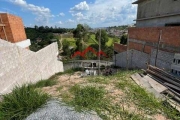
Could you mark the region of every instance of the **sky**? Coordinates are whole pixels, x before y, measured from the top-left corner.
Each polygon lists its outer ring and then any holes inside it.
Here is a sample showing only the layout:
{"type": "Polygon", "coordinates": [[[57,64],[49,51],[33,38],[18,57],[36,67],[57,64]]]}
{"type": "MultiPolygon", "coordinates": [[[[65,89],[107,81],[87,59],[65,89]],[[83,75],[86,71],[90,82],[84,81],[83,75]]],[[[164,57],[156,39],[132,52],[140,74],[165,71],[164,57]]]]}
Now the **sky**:
{"type": "Polygon", "coordinates": [[[17,15],[23,19],[23,22],[26,27],[34,27],[35,25],[39,26],[43,25],[44,26],[48,26],[66,28],[74,28],[79,24],[87,24],[91,27],[94,28],[101,27],[116,26],[123,25],[127,25],[135,23],[133,20],[136,19],[137,11],[137,7],[138,6],[130,4],[135,1],[137,0],[82,0],[0,0],[0,13],[3,12],[7,12],[11,14],[17,15]]]}

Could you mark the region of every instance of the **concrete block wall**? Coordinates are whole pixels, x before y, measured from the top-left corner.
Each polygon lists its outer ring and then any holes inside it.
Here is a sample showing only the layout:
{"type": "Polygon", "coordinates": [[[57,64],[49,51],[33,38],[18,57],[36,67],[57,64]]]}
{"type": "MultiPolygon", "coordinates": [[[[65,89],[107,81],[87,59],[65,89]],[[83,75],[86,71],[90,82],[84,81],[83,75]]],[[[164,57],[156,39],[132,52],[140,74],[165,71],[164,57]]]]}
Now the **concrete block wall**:
{"type": "MultiPolygon", "coordinates": [[[[0,13],[1,19],[2,17],[3,24],[5,24],[5,31],[9,42],[15,43],[18,42],[22,41],[27,39],[23,23],[22,19],[20,17],[6,13],[0,13]]],[[[0,35],[1,39],[5,39],[5,36],[4,31],[0,31],[0,35]]]]}
{"type": "MultiPolygon", "coordinates": [[[[156,53],[157,50],[156,49],[152,49],[151,54],[149,54],[139,51],[132,49],[130,51],[129,49],[128,56],[129,54],[128,61],[128,67],[131,68],[141,68],[146,69],[147,67],[146,63],[148,63],[152,65],[155,65],[156,53]]],[[[157,67],[164,69],[168,71],[172,70],[171,69],[171,67],[174,57],[174,53],[163,51],[159,50],[157,60],[157,67]]],[[[126,55],[127,57],[127,51],[123,52],[122,52],[118,54],[116,54],[116,65],[120,67],[126,68],[127,66],[127,60],[126,55]]],[[[114,58],[114,63],[115,61],[115,56],[114,58]]]]}
{"type": "Polygon", "coordinates": [[[131,59],[130,58],[131,61],[130,62],[131,66],[129,67],[134,68],[141,68],[146,69],[147,68],[147,64],[150,59],[150,58],[149,54],[147,54],[143,52],[135,50],[132,50],[131,59]]]}
{"type": "Polygon", "coordinates": [[[52,44],[37,52],[33,52],[19,47],[14,44],[8,42],[4,40],[0,39],[0,94],[4,94],[10,92],[16,84],[17,85],[22,85],[22,84],[31,82],[33,83],[43,79],[47,79],[54,74],[59,72],[63,72],[63,64],[62,62],[57,60],[57,56],[58,48],[57,43],[52,43],[52,44]]]}
{"type": "Polygon", "coordinates": [[[158,54],[157,53],[157,49],[152,49],[151,54],[150,64],[153,65],[155,65],[156,53],[157,55],[157,60],[156,59],[157,63],[156,61],[156,66],[162,69],[164,69],[168,71],[172,70],[171,69],[171,65],[172,65],[175,53],[173,53],[165,51],[160,50],[159,49],[158,54]]]}
{"type": "MultiPolygon", "coordinates": [[[[127,51],[123,52],[122,52],[118,54],[117,54],[113,57],[115,65],[123,68],[126,68],[127,64],[127,51]]],[[[130,51],[129,50],[129,52],[130,52],[130,51]]]]}
{"type": "MultiPolygon", "coordinates": [[[[146,64],[149,60],[150,59],[148,54],[135,50],[131,49],[133,50],[129,50],[127,54],[127,52],[127,51],[119,53],[120,54],[116,54],[116,65],[120,67],[125,68],[128,66],[130,68],[142,68],[146,69],[146,64]],[[127,56],[128,54],[128,59],[127,61],[127,56]]],[[[114,56],[114,60],[115,62],[115,58],[114,56]]]]}

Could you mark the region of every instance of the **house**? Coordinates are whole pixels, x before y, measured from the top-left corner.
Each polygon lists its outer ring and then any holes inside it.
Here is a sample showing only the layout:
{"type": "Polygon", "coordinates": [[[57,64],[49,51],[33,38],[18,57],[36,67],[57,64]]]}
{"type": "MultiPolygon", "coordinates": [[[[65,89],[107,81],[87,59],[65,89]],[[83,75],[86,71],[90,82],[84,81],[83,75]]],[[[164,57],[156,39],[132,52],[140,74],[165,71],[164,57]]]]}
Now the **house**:
{"type": "Polygon", "coordinates": [[[134,4],[138,4],[138,9],[137,13],[136,26],[139,27],[153,27],[174,26],[180,26],[180,10],[179,8],[180,4],[180,0],[138,0],[133,3],[134,4]]]}
{"type": "Polygon", "coordinates": [[[24,27],[22,19],[20,17],[7,13],[0,13],[0,39],[2,39],[8,41],[12,43],[14,43],[19,46],[23,48],[29,48],[30,44],[31,46],[30,39],[27,39],[27,38],[24,27]]]}
{"type": "Polygon", "coordinates": [[[136,23],[136,27],[132,27],[128,28],[128,42],[127,47],[122,47],[124,45],[116,45],[114,48],[114,52],[117,53],[114,58],[114,60],[117,66],[131,68],[142,68],[146,69],[146,63],[162,68],[168,71],[172,70],[172,64],[174,57],[176,53],[180,53],[180,27],[178,21],[180,21],[180,14],[178,14],[178,12],[180,13],[180,9],[177,8],[180,4],[180,0],[139,0],[132,3],[134,4],[138,4],[138,9],[136,23]],[[121,47],[124,49],[122,50],[119,48],[117,47],[121,47]]]}

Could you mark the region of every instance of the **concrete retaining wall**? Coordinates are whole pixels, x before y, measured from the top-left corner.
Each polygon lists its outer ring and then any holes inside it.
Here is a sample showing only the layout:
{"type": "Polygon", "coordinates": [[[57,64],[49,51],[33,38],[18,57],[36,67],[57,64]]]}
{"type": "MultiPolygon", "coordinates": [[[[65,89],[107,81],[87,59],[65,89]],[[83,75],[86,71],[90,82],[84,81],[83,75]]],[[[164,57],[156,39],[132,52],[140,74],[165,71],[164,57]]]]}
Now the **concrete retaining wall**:
{"type": "Polygon", "coordinates": [[[31,82],[33,83],[38,81],[42,79],[47,79],[51,76],[58,72],[63,72],[63,66],[62,62],[57,60],[57,54],[58,50],[57,43],[52,43],[52,44],[37,52],[33,52],[29,50],[21,48],[17,46],[16,45],[0,39],[0,94],[4,94],[10,92],[15,85],[22,85],[22,84],[31,82]]]}

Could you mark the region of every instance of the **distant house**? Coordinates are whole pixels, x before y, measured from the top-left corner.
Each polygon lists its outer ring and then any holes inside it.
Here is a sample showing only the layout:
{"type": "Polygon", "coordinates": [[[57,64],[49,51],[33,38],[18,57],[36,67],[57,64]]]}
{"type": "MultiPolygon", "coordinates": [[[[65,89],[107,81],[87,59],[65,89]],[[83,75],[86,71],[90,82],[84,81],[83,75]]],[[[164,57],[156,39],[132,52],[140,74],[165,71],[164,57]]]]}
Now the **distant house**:
{"type": "Polygon", "coordinates": [[[155,27],[160,26],[158,27],[167,26],[180,26],[180,0],[138,0],[133,3],[134,4],[138,4],[137,18],[136,21],[137,27],[155,27]]]}
{"type": "Polygon", "coordinates": [[[128,45],[126,46],[115,44],[114,49],[114,53],[117,53],[114,58],[114,60],[117,66],[123,67],[134,68],[142,68],[146,69],[146,63],[162,68],[169,71],[171,69],[179,72],[180,71],[180,67],[172,67],[173,60],[176,53],[180,53],[180,6],[180,0],[138,0],[133,3],[134,4],[138,4],[138,9],[136,23],[136,27],[132,27],[128,28],[128,45]]]}

